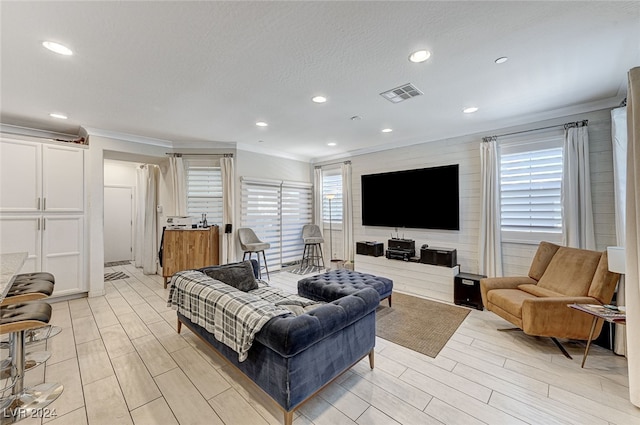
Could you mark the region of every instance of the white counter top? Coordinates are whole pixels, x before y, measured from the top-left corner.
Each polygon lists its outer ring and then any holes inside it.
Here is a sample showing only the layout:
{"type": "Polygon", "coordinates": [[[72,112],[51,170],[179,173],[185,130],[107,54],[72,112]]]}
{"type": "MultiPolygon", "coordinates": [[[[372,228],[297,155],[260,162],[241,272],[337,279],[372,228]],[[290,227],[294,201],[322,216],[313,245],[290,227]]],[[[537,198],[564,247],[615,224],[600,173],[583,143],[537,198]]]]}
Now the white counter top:
{"type": "Polygon", "coordinates": [[[13,283],[15,277],[22,267],[28,255],[25,251],[21,253],[10,253],[0,254],[0,303],[5,297],[7,292],[13,283]]]}

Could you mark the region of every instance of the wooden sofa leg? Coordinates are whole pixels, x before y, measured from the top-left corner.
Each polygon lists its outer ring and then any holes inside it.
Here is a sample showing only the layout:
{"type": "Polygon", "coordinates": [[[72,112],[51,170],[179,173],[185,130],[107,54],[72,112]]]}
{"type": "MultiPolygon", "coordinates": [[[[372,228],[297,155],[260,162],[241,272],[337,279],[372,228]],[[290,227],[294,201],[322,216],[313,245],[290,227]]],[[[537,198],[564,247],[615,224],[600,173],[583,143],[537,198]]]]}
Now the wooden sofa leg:
{"type": "Polygon", "coordinates": [[[180,334],[181,332],[182,323],[178,318],[177,320],[177,333],[180,334]]]}
{"type": "Polygon", "coordinates": [[[292,425],[293,423],[293,411],[285,411],[284,414],[284,425],[292,425]]]}
{"type": "Polygon", "coordinates": [[[375,353],[373,349],[372,349],[369,354],[369,359],[370,367],[373,371],[374,367],[374,355],[375,353]]]}
{"type": "Polygon", "coordinates": [[[389,307],[392,307],[392,295],[389,295],[388,299],[389,307]]]}

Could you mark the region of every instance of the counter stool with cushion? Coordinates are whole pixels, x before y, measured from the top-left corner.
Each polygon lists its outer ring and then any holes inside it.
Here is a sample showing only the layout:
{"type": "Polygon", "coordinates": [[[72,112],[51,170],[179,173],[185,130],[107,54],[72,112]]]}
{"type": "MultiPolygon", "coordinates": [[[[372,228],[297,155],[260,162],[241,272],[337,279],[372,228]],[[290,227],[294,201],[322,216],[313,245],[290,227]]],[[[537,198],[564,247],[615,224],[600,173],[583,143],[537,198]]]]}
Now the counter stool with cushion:
{"type": "MultiPolygon", "coordinates": [[[[40,272],[20,275],[17,275],[6,296],[0,304],[2,306],[42,299],[49,297],[53,293],[55,280],[50,273],[40,272]]],[[[28,344],[42,341],[56,335],[61,331],[60,327],[48,325],[40,329],[30,330],[25,336],[25,342],[28,344]]],[[[1,341],[0,348],[7,348],[8,341],[1,341]]]]}
{"type": "Polygon", "coordinates": [[[302,232],[302,236],[304,244],[303,256],[300,268],[302,273],[308,273],[325,268],[322,249],[322,245],[324,241],[320,227],[314,224],[308,224],[303,226],[302,232]]]}
{"type": "Polygon", "coordinates": [[[11,423],[26,417],[30,417],[31,413],[43,408],[58,398],[64,389],[60,383],[45,383],[24,389],[25,359],[25,331],[46,326],[50,321],[52,310],[51,306],[44,302],[31,302],[27,303],[7,305],[0,307],[0,335],[8,334],[12,335],[11,356],[14,362],[11,383],[12,388],[11,395],[1,398],[0,403],[3,407],[2,423],[11,423]]]}
{"type": "Polygon", "coordinates": [[[260,270],[259,276],[261,279],[261,267],[259,255],[261,251],[264,261],[264,265],[267,275],[267,279],[269,279],[269,274],[265,254],[265,250],[270,249],[270,244],[260,240],[251,228],[238,228],[238,234],[240,245],[243,250],[243,260],[244,262],[248,253],[251,261],[251,255],[255,252],[257,256],[258,265],[260,270]]]}

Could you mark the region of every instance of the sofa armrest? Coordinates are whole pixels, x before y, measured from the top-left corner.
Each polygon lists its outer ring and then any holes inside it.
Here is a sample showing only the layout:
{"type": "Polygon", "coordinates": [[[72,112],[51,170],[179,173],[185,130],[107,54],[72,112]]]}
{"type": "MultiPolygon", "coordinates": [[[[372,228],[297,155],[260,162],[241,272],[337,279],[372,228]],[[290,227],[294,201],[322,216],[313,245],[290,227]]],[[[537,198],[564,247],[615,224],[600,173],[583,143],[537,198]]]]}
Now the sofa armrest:
{"type": "Polygon", "coordinates": [[[480,286],[483,305],[488,306],[487,294],[490,290],[499,289],[517,289],[519,285],[526,284],[538,284],[535,280],[526,276],[518,276],[514,277],[504,277],[482,278],[480,281],[480,286]]]}
{"type": "Polygon", "coordinates": [[[523,300],[522,307],[522,327],[524,332],[531,335],[557,337],[575,339],[587,339],[593,320],[593,316],[577,310],[568,307],[569,304],[600,304],[595,298],[589,297],[542,297],[523,300]]]}
{"type": "Polygon", "coordinates": [[[346,327],[364,317],[375,310],[379,304],[379,294],[374,288],[365,288],[354,293],[327,304],[322,305],[306,313],[296,317],[287,316],[274,318],[268,321],[256,336],[256,340],[285,357],[292,356],[302,351],[328,336],[346,327]]]}

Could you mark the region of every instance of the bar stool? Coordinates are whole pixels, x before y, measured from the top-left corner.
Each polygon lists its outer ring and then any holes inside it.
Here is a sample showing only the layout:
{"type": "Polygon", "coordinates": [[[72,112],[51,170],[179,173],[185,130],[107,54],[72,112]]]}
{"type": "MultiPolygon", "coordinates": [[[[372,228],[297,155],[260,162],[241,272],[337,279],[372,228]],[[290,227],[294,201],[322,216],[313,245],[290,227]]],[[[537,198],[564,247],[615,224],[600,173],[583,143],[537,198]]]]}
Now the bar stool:
{"type": "Polygon", "coordinates": [[[265,268],[267,275],[267,279],[269,279],[269,274],[265,254],[265,250],[270,249],[270,244],[260,240],[251,228],[238,228],[238,236],[241,247],[243,250],[243,262],[245,260],[247,252],[249,255],[249,260],[251,260],[251,255],[255,252],[258,260],[259,276],[261,279],[261,268],[259,254],[262,253],[265,268]]]}
{"type": "Polygon", "coordinates": [[[25,417],[30,417],[32,412],[45,407],[58,398],[64,389],[60,383],[45,383],[24,389],[25,361],[25,341],[24,337],[26,331],[47,325],[51,318],[52,309],[50,305],[44,302],[17,303],[0,307],[0,335],[10,334],[12,342],[11,347],[11,356],[13,360],[12,387],[11,395],[2,399],[0,403],[4,406],[0,423],[13,423],[25,417]],[[11,400],[9,405],[7,400],[11,400]]]}
{"type": "MultiPolygon", "coordinates": [[[[52,274],[44,272],[32,273],[17,275],[4,300],[0,302],[0,306],[8,305],[42,299],[50,296],[54,289],[54,278],[52,274]]],[[[42,328],[31,330],[25,335],[25,342],[28,344],[39,342],[54,336],[61,332],[61,328],[56,326],[47,325],[42,328]]],[[[0,348],[8,348],[8,341],[0,341],[0,348]]]]}
{"type": "Polygon", "coordinates": [[[325,269],[321,243],[322,245],[324,241],[320,227],[314,224],[308,224],[303,226],[302,232],[302,236],[304,244],[303,256],[301,264],[301,268],[306,273],[310,268],[312,272],[316,269],[325,269]]]}

